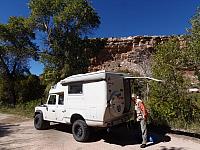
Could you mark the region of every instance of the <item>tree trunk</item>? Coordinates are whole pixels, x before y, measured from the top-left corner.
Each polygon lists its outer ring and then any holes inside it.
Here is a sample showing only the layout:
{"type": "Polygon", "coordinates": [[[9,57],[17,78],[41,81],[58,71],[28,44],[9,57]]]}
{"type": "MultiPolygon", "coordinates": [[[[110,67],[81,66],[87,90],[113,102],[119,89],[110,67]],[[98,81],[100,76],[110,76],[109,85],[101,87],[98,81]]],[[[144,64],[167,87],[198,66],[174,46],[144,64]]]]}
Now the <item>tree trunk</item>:
{"type": "Polygon", "coordinates": [[[5,100],[6,100],[9,105],[10,103],[10,105],[15,107],[16,103],[15,85],[14,76],[15,71],[16,67],[16,62],[14,66],[13,65],[13,70],[10,74],[8,67],[5,62],[3,58],[2,58],[0,54],[0,63],[2,68],[1,68],[2,70],[1,75],[2,73],[2,78],[4,82],[3,83],[3,89],[5,92],[5,100]]]}
{"type": "Polygon", "coordinates": [[[6,99],[9,105],[14,106],[16,105],[16,101],[15,86],[15,82],[13,77],[11,77],[13,76],[9,74],[5,74],[3,75],[4,83],[4,87],[6,99]]]}

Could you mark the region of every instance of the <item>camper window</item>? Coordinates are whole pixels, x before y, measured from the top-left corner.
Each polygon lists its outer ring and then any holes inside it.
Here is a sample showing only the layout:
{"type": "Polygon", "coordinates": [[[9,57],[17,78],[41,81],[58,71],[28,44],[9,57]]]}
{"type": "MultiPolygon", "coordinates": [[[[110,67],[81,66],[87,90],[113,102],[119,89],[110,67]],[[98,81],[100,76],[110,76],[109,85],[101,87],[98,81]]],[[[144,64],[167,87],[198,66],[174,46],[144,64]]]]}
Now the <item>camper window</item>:
{"type": "Polygon", "coordinates": [[[60,95],[59,93],[58,105],[63,105],[64,103],[64,94],[62,92],[60,95]]]}
{"type": "Polygon", "coordinates": [[[56,103],[56,95],[50,95],[48,102],[48,104],[53,105],[57,104],[56,103]]]}
{"type": "Polygon", "coordinates": [[[72,84],[68,86],[68,94],[82,94],[82,84],[72,84]]]}

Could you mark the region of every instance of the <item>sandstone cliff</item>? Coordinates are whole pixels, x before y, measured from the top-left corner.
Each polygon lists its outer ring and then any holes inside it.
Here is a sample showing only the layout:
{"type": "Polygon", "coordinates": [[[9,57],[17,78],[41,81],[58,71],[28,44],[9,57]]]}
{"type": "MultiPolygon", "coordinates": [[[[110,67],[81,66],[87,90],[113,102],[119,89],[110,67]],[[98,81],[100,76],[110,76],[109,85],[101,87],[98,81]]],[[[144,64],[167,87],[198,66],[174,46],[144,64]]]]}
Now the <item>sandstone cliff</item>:
{"type": "MultiPolygon", "coordinates": [[[[151,59],[152,55],[155,51],[155,46],[160,43],[162,43],[175,36],[130,36],[130,37],[115,38],[111,38],[91,39],[98,43],[99,42],[101,43],[99,49],[96,46],[98,53],[91,60],[91,64],[89,68],[89,72],[101,70],[105,70],[109,71],[118,72],[122,71],[125,72],[139,73],[142,76],[152,76],[151,73],[151,59]]],[[[197,76],[194,75],[194,71],[189,70],[185,70],[184,73],[186,77],[190,79],[192,83],[198,83],[197,76]]],[[[181,48],[182,46],[183,48],[186,44],[183,36],[176,36],[179,39],[181,48]]]]}
{"type": "Polygon", "coordinates": [[[132,37],[112,38],[103,38],[98,40],[103,41],[105,42],[105,46],[101,49],[99,51],[98,55],[95,57],[91,59],[91,66],[89,67],[89,71],[105,70],[110,71],[124,71],[137,72],[141,74],[142,75],[151,75],[150,66],[151,54],[155,51],[155,47],[158,43],[162,43],[170,38],[170,36],[130,36],[132,37]]]}

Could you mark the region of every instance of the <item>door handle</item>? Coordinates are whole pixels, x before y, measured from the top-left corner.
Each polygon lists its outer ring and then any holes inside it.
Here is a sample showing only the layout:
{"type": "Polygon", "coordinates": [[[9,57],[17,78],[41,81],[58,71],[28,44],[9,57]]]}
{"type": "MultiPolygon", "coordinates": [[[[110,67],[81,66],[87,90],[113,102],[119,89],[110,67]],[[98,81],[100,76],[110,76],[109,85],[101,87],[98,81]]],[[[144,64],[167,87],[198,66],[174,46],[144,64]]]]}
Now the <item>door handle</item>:
{"type": "Polygon", "coordinates": [[[61,111],[64,113],[67,111],[65,110],[61,111]]]}
{"type": "Polygon", "coordinates": [[[52,112],[55,112],[55,110],[52,110],[52,112]]]}

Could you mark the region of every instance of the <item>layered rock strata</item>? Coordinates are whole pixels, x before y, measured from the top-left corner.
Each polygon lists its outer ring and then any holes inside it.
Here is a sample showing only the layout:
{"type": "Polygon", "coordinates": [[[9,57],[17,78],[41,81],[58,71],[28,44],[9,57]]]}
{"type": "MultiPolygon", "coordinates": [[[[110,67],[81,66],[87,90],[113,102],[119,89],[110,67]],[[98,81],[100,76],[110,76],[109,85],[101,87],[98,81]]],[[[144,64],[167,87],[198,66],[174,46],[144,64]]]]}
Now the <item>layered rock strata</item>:
{"type": "Polygon", "coordinates": [[[102,70],[113,71],[115,72],[122,71],[137,72],[141,75],[151,75],[150,66],[151,54],[156,51],[155,50],[155,46],[160,43],[162,43],[170,38],[172,36],[130,36],[132,37],[112,38],[105,38],[97,39],[100,41],[105,43],[104,47],[100,49],[99,50],[98,55],[91,59],[91,66],[89,67],[89,71],[95,71],[102,70]]]}

